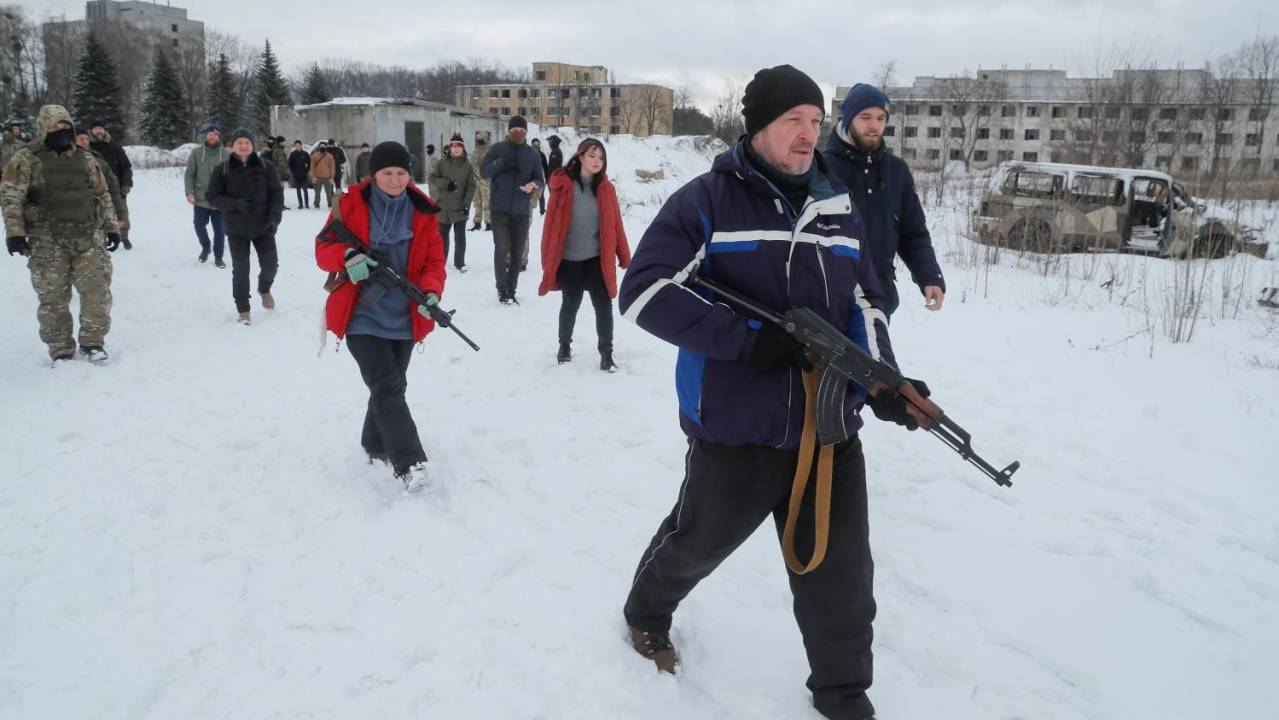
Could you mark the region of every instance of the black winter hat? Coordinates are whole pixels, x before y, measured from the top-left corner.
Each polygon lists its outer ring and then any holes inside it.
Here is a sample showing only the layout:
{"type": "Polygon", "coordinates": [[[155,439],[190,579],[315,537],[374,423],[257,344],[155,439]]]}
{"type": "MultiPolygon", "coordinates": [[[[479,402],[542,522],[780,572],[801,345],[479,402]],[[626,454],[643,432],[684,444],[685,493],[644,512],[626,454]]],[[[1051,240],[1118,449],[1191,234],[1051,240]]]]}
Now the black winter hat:
{"type": "Polygon", "coordinates": [[[465,148],[465,143],[460,133],[454,133],[450,139],[448,145],[457,144],[461,144],[465,148]]]}
{"type": "Polygon", "coordinates": [[[516,128],[521,128],[527,130],[527,122],[524,117],[517,115],[513,115],[508,122],[508,130],[516,128]]]}
{"type": "Polygon", "coordinates": [[[236,128],[232,133],[230,137],[230,143],[234,143],[238,139],[242,137],[247,139],[252,143],[254,142],[252,132],[246,128],[240,127],[242,128],[236,128]]]}
{"type": "Polygon", "coordinates": [[[548,143],[554,148],[558,148],[561,143],[561,139],[556,135],[551,135],[548,139],[548,143]]]}
{"type": "Polygon", "coordinates": [[[750,137],[790,110],[801,105],[815,105],[825,113],[824,97],[820,88],[809,76],[790,65],[781,65],[760,70],[744,90],[742,113],[745,119],[746,135],[750,137]]]}
{"type": "Polygon", "coordinates": [[[89,130],[90,129],[98,127],[102,127],[104,130],[108,129],[106,125],[104,120],[100,119],[94,119],[89,126],[89,130]]]}
{"type": "Polygon", "coordinates": [[[409,152],[405,146],[395,141],[385,141],[374,147],[371,153],[370,162],[370,172],[375,174],[382,169],[390,167],[398,167],[411,172],[411,160],[409,152]]]}

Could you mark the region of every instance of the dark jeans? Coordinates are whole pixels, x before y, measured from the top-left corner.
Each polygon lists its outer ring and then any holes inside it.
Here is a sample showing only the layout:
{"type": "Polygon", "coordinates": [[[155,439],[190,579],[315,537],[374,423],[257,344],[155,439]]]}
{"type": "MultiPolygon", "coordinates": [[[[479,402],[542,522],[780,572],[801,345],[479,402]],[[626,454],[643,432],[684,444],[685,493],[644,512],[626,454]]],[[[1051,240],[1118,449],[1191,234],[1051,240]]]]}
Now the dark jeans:
{"type": "MultiPolygon", "coordinates": [[[[650,632],[668,630],[677,604],[772,515],[780,539],[784,528],[798,452],[758,446],[729,446],[693,440],[686,457],[686,473],[677,504],[659,528],[642,557],[623,611],[629,625],[650,632]]],[[[788,572],[794,612],[805,645],[811,673],[807,682],[817,709],[828,718],[866,718],[875,711],[865,693],[872,681],[872,622],[877,611],[873,595],[873,562],[870,551],[864,459],[859,438],[855,437],[836,446],[828,550],[822,565],[805,576],[788,572]]],[[[810,481],[796,531],[796,551],[801,563],[810,559],[813,546],[813,516],[815,481],[810,481]]]]}
{"type": "Polygon", "coordinates": [[[211,221],[213,229],[212,251],[216,258],[223,257],[224,249],[223,214],[220,210],[206,208],[194,205],[193,222],[199,243],[206,250],[210,248],[210,241],[206,226],[211,221]]]}
{"type": "Polygon", "coordinates": [[[562,260],[557,271],[557,280],[562,292],[562,302],[559,317],[559,341],[563,344],[571,343],[577,314],[585,292],[589,293],[595,311],[598,348],[601,352],[611,352],[613,337],[613,315],[612,304],[603,276],[600,257],[577,261],[562,260]]]}
{"type": "Polygon", "coordinates": [[[397,475],[404,473],[413,465],[427,460],[405,397],[407,385],[406,373],[411,359],[414,342],[410,340],[390,340],[370,335],[354,334],[346,337],[347,345],[356,361],[370,394],[361,436],[361,444],[368,454],[387,454],[397,475]]]}
{"type": "Polygon", "coordinates": [[[232,281],[233,297],[238,312],[250,311],[249,292],[250,244],[256,251],[259,265],[258,286],[258,294],[270,292],[278,267],[278,254],[275,236],[263,235],[256,238],[240,238],[232,236],[230,242],[232,265],[232,281]]]}
{"type": "Polygon", "coordinates": [[[452,224],[440,223],[439,230],[443,241],[445,258],[447,262],[450,248],[450,230],[452,230],[456,240],[456,253],[454,261],[454,266],[459,269],[465,266],[466,238],[466,218],[452,224]]]}
{"type": "Polygon", "coordinates": [[[494,267],[496,286],[499,293],[513,296],[518,283],[524,248],[528,241],[530,219],[528,215],[517,215],[493,211],[491,215],[494,241],[494,267]]]}
{"type": "MultiPolygon", "coordinates": [[[[295,191],[299,208],[309,208],[310,205],[309,200],[309,191],[301,186],[295,188],[295,191]]],[[[318,205],[318,199],[317,201],[317,207],[318,205]]]]}

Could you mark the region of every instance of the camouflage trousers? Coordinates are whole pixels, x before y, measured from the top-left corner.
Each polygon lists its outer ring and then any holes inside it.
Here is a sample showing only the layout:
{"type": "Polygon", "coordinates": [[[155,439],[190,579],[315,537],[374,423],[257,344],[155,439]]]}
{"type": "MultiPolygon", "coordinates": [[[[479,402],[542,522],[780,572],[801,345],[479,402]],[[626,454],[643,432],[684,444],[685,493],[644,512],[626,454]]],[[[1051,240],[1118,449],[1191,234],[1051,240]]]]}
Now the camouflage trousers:
{"type": "Polygon", "coordinates": [[[473,201],[475,212],[474,221],[477,225],[481,223],[487,224],[491,224],[490,203],[490,193],[491,185],[489,180],[478,179],[477,182],[477,189],[473,201]]]}
{"type": "Polygon", "coordinates": [[[56,239],[46,236],[30,236],[31,251],[28,267],[39,303],[37,314],[40,338],[47,346],[51,358],[71,355],[76,350],[70,306],[73,286],[79,294],[79,346],[102,346],[110,327],[112,262],[97,232],[73,239],[56,239]]]}
{"type": "Polygon", "coordinates": [[[116,214],[118,221],[122,224],[118,232],[122,240],[126,241],[130,239],[129,234],[130,226],[127,196],[121,193],[115,207],[116,214]]]}

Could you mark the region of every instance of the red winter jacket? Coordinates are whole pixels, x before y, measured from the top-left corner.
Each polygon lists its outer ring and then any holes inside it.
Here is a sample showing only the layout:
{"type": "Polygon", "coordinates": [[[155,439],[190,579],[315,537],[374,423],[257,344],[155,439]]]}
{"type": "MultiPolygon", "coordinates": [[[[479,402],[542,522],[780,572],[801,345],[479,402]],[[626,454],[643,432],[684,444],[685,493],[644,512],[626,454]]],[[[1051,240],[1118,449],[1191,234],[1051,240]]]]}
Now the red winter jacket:
{"type": "MultiPolygon", "coordinates": [[[[446,275],[446,263],[442,240],[439,234],[436,215],[440,210],[416,186],[410,185],[406,190],[414,210],[406,278],[425,292],[433,292],[442,298],[446,275]]],[[[369,197],[372,190],[370,180],[354,186],[342,195],[334,214],[367,246],[369,242],[369,197]]],[[[329,295],[326,305],[327,328],[342,339],[359,298],[358,285],[347,280],[343,280],[329,295]]],[[[344,272],[346,245],[317,238],[315,252],[318,266],[323,270],[334,273],[344,272]]],[[[407,310],[411,315],[414,341],[419,342],[434,329],[435,321],[424,318],[410,302],[407,310]]]]}
{"type": "MultiPolygon", "coordinates": [[[[539,296],[559,289],[557,276],[572,215],[573,187],[574,181],[563,168],[553,172],[548,183],[552,193],[543,228],[541,251],[543,278],[538,290],[539,296]]],[[[615,188],[605,175],[597,189],[596,196],[600,214],[601,263],[603,276],[610,298],[617,297],[617,280],[616,267],[627,268],[631,260],[631,254],[623,225],[615,188]]]]}

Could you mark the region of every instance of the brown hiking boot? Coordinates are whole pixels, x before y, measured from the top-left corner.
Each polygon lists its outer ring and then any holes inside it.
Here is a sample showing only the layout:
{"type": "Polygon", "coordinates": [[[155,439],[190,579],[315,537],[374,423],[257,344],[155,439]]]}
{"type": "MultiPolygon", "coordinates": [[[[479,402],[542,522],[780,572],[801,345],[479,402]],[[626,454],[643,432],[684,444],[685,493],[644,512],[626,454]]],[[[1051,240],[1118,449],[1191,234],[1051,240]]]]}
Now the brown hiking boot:
{"type": "Polygon", "coordinates": [[[629,628],[631,642],[635,651],[655,664],[659,671],[674,674],[679,663],[679,656],[670,639],[668,632],[646,632],[633,628],[629,628]]]}
{"type": "Polygon", "coordinates": [[[275,302],[270,292],[261,292],[260,295],[261,302],[264,309],[271,310],[275,307],[275,302]]]}

